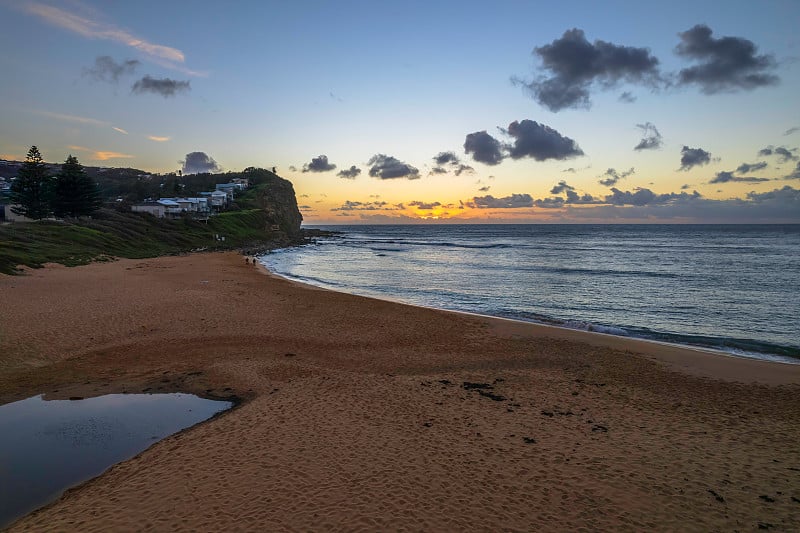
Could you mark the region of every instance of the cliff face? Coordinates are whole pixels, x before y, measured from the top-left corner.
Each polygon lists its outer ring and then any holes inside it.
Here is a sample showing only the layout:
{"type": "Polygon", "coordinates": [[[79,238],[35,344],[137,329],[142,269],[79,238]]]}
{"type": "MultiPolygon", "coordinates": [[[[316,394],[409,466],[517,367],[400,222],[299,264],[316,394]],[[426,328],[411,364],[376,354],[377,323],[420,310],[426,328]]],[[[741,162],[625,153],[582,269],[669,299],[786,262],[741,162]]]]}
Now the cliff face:
{"type": "Polygon", "coordinates": [[[257,200],[259,207],[265,212],[269,226],[278,226],[281,232],[285,233],[288,238],[295,239],[300,236],[300,229],[303,218],[299,210],[292,182],[271,174],[264,177],[259,189],[257,200]]]}

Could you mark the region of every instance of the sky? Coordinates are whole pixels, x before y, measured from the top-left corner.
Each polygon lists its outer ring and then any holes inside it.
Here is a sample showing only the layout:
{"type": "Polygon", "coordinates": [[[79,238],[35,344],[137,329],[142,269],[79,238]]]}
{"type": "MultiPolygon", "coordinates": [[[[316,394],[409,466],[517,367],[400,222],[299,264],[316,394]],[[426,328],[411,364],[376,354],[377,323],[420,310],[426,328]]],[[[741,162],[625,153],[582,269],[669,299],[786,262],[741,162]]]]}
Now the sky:
{"type": "Polygon", "coordinates": [[[47,162],[59,162],[72,153],[85,165],[138,168],[150,173],[239,171],[250,166],[272,168],[293,183],[306,224],[536,222],[581,223],[800,222],[800,8],[798,0],[633,2],[629,1],[304,1],[180,1],[0,0],[0,158],[22,160],[31,145],[37,145],[47,162]]]}

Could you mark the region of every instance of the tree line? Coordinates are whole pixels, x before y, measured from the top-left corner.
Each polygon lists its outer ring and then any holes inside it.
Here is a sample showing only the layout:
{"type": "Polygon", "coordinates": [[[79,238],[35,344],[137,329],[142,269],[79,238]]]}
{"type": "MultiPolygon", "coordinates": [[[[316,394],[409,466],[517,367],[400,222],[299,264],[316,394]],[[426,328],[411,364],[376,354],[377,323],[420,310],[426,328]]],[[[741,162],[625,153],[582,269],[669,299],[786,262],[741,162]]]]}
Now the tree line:
{"type": "Polygon", "coordinates": [[[10,192],[11,212],[36,220],[52,216],[61,217],[72,217],[89,216],[99,209],[102,204],[99,190],[95,182],[88,176],[76,157],[69,154],[55,178],[51,176],[37,147],[33,145],[28,152],[26,159],[19,171],[17,177],[12,183],[10,192]]]}

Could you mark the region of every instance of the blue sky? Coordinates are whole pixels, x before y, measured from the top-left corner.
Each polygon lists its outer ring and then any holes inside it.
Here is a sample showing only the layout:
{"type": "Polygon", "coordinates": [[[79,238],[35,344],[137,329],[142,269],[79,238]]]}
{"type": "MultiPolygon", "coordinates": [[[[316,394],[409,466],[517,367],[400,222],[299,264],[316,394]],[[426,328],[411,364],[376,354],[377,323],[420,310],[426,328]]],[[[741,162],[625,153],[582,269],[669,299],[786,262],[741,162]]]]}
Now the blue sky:
{"type": "Polygon", "coordinates": [[[178,170],[191,152],[200,169],[240,170],[248,166],[273,167],[294,183],[308,223],[409,222],[431,219],[469,221],[800,221],[800,170],[797,166],[800,127],[800,38],[796,32],[800,3],[793,1],[672,2],[668,5],[627,2],[174,2],[6,1],[0,0],[0,64],[5,80],[0,86],[0,157],[19,160],[34,143],[49,161],[62,161],[71,152],[87,165],[128,166],[155,173],[178,170]],[[464,148],[469,134],[482,132],[471,147],[488,150],[493,138],[500,148],[493,156],[464,148]],[[453,155],[440,166],[432,158],[448,151],[453,155]],[[356,177],[337,174],[353,167],[361,171],[356,177]],[[652,140],[648,148],[633,150],[645,138],[652,140]],[[568,48],[575,43],[586,45],[573,55],[568,48]],[[585,51],[598,54],[590,65],[585,51]],[[581,98],[563,99],[572,90],[581,98]]]}

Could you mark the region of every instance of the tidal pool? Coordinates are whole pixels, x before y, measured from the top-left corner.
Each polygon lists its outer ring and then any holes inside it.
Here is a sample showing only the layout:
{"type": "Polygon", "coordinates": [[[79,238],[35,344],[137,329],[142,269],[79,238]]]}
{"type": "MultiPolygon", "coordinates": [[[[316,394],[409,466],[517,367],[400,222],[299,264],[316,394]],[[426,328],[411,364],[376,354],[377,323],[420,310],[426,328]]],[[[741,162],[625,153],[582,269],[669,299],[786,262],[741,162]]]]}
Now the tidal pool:
{"type": "Polygon", "coordinates": [[[78,400],[45,400],[40,396],[0,406],[0,529],[16,519],[56,499],[68,488],[99,475],[115,463],[131,458],[159,440],[207,419],[233,406],[232,402],[207,400],[190,394],[113,394],[78,400]]]}

